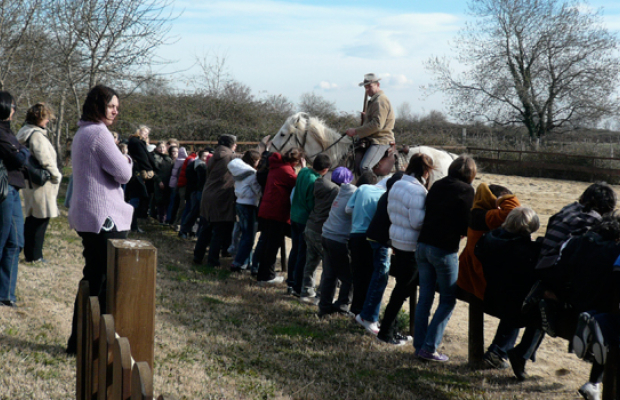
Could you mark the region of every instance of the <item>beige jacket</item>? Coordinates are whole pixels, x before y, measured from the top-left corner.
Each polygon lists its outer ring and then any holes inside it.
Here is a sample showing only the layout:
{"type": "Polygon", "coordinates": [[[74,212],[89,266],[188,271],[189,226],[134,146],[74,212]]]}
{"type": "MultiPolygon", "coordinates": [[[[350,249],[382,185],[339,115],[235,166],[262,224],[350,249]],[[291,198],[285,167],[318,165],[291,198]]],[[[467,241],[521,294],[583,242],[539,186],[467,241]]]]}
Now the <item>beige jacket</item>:
{"type": "Polygon", "coordinates": [[[22,190],[24,201],[24,217],[33,216],[36,218],[53,218],[58,216],[57,197],[60,183],[62,176],[57,166],[57,154],[47,136],[47,131],[41,127],[27,124],[22,127],[17,134],[17,138],[19,142],[25,145],[26,141],[30,138],[29,149],[32,155],[40,162],[41,166],[49,171],[51,175],[51,179],[43,186],[38,186],[32,183],[32,190],[30,184],[27,180],[26,187],[22,190]]]}
{"type": "Polygon", "coordinates": [[[389,100],[382,90],[373,95],[370,99],[367,106],[364,125],[356,129],[357,135],[361,138],[368,137],[373,144],[387,145],[395,141],[393,130],[395,122],[395,115],[389,100]]]}

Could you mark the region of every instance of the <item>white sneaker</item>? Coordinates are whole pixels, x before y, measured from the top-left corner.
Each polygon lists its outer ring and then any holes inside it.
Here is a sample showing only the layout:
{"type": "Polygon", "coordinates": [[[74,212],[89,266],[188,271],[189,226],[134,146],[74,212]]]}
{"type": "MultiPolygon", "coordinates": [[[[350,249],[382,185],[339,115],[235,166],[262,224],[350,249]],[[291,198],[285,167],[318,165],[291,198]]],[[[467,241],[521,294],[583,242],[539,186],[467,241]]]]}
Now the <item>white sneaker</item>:
{"type": "Polygon", "coordinates": [[[284,277],[280,276],[276,276],[274,279],[265,281],[257,281],[258,284],[263,285],[270,285],[282,283],[284,281],[284,277]]]}
{"type": "Polygon", "coordinates": [[[588,382],[578,389],[578,391],[584,399],[589,400],[601,400],[601,396],[600,383],[595,384],[588,382]]]}
{"type": "Polygon", "coordinates": [[[316,297],[304,296],[299,298],[299,301],[306,304],[314,305],[318,305],[319,301],[320,300],[316,297]]]}
{"type": "Polygon", "coordinates": [[[376,336],[377,335],[379,331],[379,327],[377,322],[372,322],[365,320],[361,317],[361,314],[359,314],[355,317],[355,321],[363,327],[370,333],[376,336]]]}

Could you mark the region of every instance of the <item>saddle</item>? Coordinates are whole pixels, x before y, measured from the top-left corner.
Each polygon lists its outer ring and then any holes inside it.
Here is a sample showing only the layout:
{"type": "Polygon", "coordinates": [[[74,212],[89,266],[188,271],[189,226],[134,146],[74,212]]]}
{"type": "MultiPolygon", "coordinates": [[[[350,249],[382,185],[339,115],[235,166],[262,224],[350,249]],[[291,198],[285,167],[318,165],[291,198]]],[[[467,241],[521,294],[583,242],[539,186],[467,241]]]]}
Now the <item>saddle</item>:
{"type": "MultiPolygon", "coordinates": [[[[377,176],[385,176],[391,174],[394,168],[396,160],[396,144],[392,142],[379,162],[372,169],[377,176]]],[[[360,166],[365,153],[371,144],[370,140],[367,137],[356,141],[354,148],[354,168],[353,170],[356,176],[361,175],[360,166]]]]}

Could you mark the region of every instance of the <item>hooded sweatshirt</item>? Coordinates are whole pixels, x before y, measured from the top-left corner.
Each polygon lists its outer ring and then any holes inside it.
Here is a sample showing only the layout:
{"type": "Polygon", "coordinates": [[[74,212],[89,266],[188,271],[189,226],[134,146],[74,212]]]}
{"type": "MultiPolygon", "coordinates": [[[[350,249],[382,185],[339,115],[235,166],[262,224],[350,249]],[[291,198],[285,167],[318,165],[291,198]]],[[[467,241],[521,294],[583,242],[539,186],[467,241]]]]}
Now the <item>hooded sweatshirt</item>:
{"type": "Polygon", "coordinates": [[[236,202],[239,204],[258,206],[262,190],[256,179],[256,170],[241,159],[238,158],[231,161],[227,167],[234,179],[236,202]]]}

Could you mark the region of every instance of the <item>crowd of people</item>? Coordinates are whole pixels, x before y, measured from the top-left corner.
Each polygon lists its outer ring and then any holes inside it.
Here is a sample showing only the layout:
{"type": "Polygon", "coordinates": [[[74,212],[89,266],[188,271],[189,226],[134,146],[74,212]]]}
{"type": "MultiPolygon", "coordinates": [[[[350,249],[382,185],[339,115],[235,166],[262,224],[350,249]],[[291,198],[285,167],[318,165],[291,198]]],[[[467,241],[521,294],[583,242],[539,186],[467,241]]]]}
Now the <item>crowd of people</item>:
{"type": "MultiPolygon", "coordinates": [[[[617,194],[604,182],[591,184],[578,200],[551,217],[544,238],[531,240],[541,224],[535,211],[522,205],[511,189],[484,181],[472,187],[478,169],[473,158],[462,154],[451,163],[445,177],[431,184],[429,178],[436,167],[431,157],[414,153],[402,170],[381,178],[371,171],[378,158],[373,154],[366,159],[358,177],[345,167],[336,167],[327,155],[319,154],[307,162],[302,148],[273,153],[267,147],[238,154],[236,136],[221,134],[214,149],[206,148],[190,154],[173,139],[153,145],[149,143],[150,128],[142,126],[123,144],[109,129],[118,115],[119,97],[113,89],[100,84],[89,91],[71,148],[73,168],[69,205],[69,223],[82,239],[84,260],[83,280],[88,281],[91,295],[98,296],[102,313],[106,310],[107,239],[126,238],[129,231],[140,232],[139,219],[147,215],[176,229],[180,238],[187,239],[197,232],[192,262],[221,268],[221,258],[231,258],[230,269],[237,274],[247,270],[261,286],[286,286],[287,293],[316,308],[319,318],[334,314],[347,316],[386,345],[413,344],[415,357],[432,362],[447,362],[450,357],[438,351],[455,305],[458,290],[469,292],[483,301],[485,312],[501,319],[494,338],[483,358],[494,369],[512,368],[517,379],[525,380],[527,361],[533,360],[545,335],[566,337],[579,357],[593,362],[590,380],[578,389],[585,399],[600,399],[600,388],[608,347],[618,345],[620,321],[613,308],[618,305],[620,257],[620,215],[615,212],[617,194]],[[412,335],[403,334],[396,318],[406,299],[420,287],[412,335]],[[285,277],[276,272],[277,254],[286,236],[292,240],[285,277]],[[381,319],[381,309],[390,275],[396,282],[381,319]],[[439,292],[439,304],[431,315],[435,294],[439,292]],[[460,242],[466,237],[465,249],[459,254],[460,242]],[[319,264],[323,266],[320,281],[316,277],[319,264]],[[516,344],[520,329],[525,328],[520,343],[516,344]]],[[[53,114],[45,104],[37,104],[27,111],[26,123],[16,136],[9,130],[16,104],[8,92],[0,92],[0,155],[8,180],[0,210],[0,303],[14,307],[18,253],[24,248],[26,261],[45,262],[42,253],[43,240],[49,219],[57,216],[56,198],[61,177],[45,128],[53,114]],[[49,181],[39,186],[30,175],[21,173],[33,156],[49,174],[49,181]],[[18,190],[23,189],[26,218],[25,223],[18,190]]],[[[380,107],[370,108],[363,126],[346,131],[348,135],[379,133],[383,141],[393,125],[393,114],[374,74],[367,74],[362,84],[372,99],[380,99],[380,107]]],[[[75,312],[66,353],[74,354],[77,349],[77,316],[75,312]]],[[[382,141],[369,146],[385,149],[382,141]]]]}

